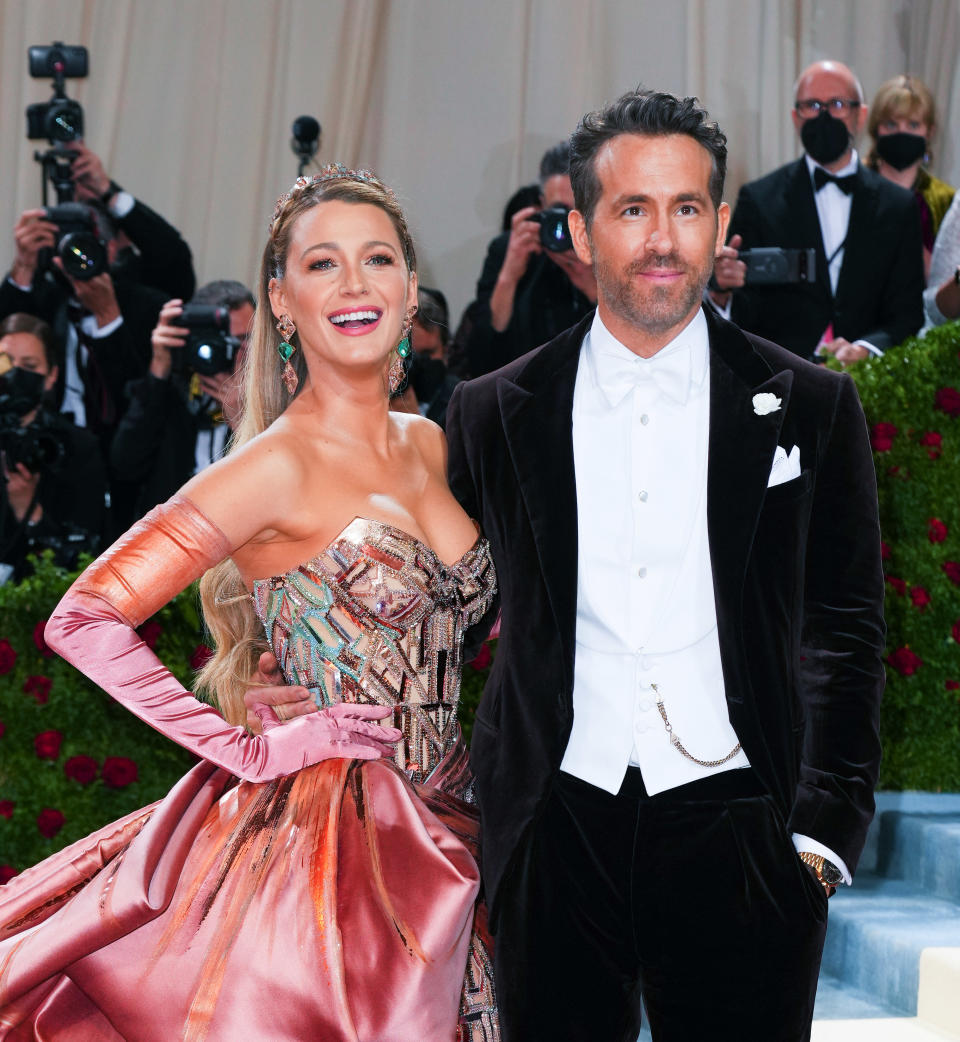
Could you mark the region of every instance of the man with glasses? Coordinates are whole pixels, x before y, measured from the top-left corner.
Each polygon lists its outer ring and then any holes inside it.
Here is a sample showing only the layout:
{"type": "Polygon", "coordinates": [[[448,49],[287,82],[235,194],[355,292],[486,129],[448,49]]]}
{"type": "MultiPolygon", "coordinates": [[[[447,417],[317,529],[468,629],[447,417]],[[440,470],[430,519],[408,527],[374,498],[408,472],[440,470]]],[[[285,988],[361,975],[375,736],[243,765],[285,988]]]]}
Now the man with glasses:
{"type": "Polygon", "coordinates": [[[804,156],[741,188],[732,219],[728,244],[716,266],[710,297],[722,312],[743,328],[782,345],[805,357],[833,355],[846,365],[880,353],[916,332],[922,323],[923,270],[919,214],[911,195],[862,166],[853,142],[866,124],[867,108],[860,83],[850,68],[836,61],[820,61],[808,67],[797,81],[792,119],[805,151],[804,156]],[[815,277],[808,281],[761,285],[751,280],[738,251],[760,247],[815,249],[815,277]]]}

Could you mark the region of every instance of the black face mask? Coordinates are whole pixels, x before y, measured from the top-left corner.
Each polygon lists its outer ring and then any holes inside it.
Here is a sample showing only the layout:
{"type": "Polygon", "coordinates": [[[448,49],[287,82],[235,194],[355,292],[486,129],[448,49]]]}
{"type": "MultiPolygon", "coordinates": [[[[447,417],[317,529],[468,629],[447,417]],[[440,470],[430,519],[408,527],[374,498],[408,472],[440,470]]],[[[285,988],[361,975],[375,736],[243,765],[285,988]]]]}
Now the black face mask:
{"type": "Polygon", "coordinates": [[[19,418],[25,416],[40,405],[43,397],[45,376],[41,373],[13,366],[7,373],[0,377],[0,414],[11,414],[19,418]]]}
{"type": "Polygon", "coordinates": [[[899,132],[877,137],[876,146],[877,154],[887,163],[896,170],[900,171],[905,169],[922,158],[927,151],[927,142],[925,136],[906,132],[899,132]]]}
{"type": "Polygon", "coordinates": [[[805,150],[812,159],[823,166],[840,158],[848,148],[851,137],[846,125],[832,116],[826,111],[821,111],[817,117],[807,120],[802,124],[800,137],[805,150]]]}

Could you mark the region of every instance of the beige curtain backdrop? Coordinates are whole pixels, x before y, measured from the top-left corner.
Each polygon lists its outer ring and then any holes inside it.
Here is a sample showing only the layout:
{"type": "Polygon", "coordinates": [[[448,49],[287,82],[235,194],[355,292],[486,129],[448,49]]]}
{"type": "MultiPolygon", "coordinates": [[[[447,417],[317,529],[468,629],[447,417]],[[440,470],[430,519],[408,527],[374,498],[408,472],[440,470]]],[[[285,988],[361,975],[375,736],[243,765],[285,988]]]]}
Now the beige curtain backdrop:
{"type": "Polygon", "coordinates": [[[50,96],[50,84],[27,76],[26,47],[59,39],[90,50],[90,78],[69,83],[69,93],[85,106],[88,144],[100,154],[110,175],[172,221],[191,243],[200,280],[230,276],[252,284],[274,199],[292,182],[297,165],[289,146],[291,121],[309,113],[323,123],[322,160],[369,165],[395,186],[407,209],[422,261],[422,280],[447,292],[455,321],[472,294],[488,240],[497,232],[504,202],[518,185],[535,180],[540,153],[572,130],[581,114],[638,84],[699,96],[729,135],[730,163],[727,196],[733,202],[740,184],[799,154],[788,116],[793,80],[805,63],[825,56],[846,60],[858,71],[868,97],[893,74],[909,70],[929,82],[942,109],[935,172],[960,183],[960,78],[956,72],[960,27],[958,0],[484,0],[27,0],[0,0],[0,269],[12,255],[12,227],[20,211],[40,201],[40,173],[25,135],[24,107],[50,96]]]}

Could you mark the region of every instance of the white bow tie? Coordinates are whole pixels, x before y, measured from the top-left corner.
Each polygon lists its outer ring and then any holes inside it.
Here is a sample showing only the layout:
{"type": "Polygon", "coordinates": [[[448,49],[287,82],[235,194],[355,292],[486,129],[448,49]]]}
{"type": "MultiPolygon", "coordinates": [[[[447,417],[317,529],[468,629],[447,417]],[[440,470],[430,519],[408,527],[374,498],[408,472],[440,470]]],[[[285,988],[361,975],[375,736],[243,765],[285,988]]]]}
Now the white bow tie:
{"type": "Polygon", "coordinates": [[[691,352],[689,347],[685,346],[668,352],[665,356],[660,353],[648,359],[638,357],[629,359],[616,355],[596,353],[596,374],[598,384],[612,407],[617,406],[637,386],[653,382],[661,393],[681,404],[685,404],[689,395],[691,376],[691,352]]]}

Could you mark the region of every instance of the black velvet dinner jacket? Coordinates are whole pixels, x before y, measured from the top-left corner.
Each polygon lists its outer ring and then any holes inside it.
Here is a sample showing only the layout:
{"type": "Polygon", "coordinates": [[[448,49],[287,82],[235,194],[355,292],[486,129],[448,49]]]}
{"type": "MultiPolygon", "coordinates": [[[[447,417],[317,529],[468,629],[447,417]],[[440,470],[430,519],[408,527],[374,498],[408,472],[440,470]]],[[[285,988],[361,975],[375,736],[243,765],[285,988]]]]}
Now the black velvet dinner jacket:
{"type": "MultiPolygon", "coordinates": [[[[710,400],[707,519],[722,664],[730,719],[757,774],[772,794],[790,829],[823,842],[854,870],[874,808],[873,795],[879,765],[878,712],[883,683],[883,595],[875,475],[866,426],[851,378],[810,364],[785,349],[746,334],[706,309],[710,342],[710,400]],[[768,490],[767,483],[777,444],[800,449],[802,476],[768,490]],[[757,415],[752,397],[765,391],[782,399],[779,411],[757,415]]],[[[580,348],[593,316],[499,371],[458,386],[448,407],[449,479],[455,495],[489,538],[499,583],[502,623],[498,651],[474,724],[471,753],[481,814],[483,876],[494,922],[500,889],[558,773],[571,728],[577,589],[577,514],[572,435],[572,402],[580,348]]]]}
{"type": "Polygon", "coordinates": [[[727,235],[741,234],[743,248],[763,247],[812,248],[816,249],[816,280],[808,283],[749,287],[734,292],[731,316],[742,329],[767,338],[809,359],[829,324],[835,335],[851,341],[864,338],[882,351],[901,342],[920,328],[923,320],[922,295],[924,282],[919,211],[911,192],[897,186],[860,163],[835,298],[832,293],[812,183],[806,161],[802,158],[741,187],[727,235]]]}

